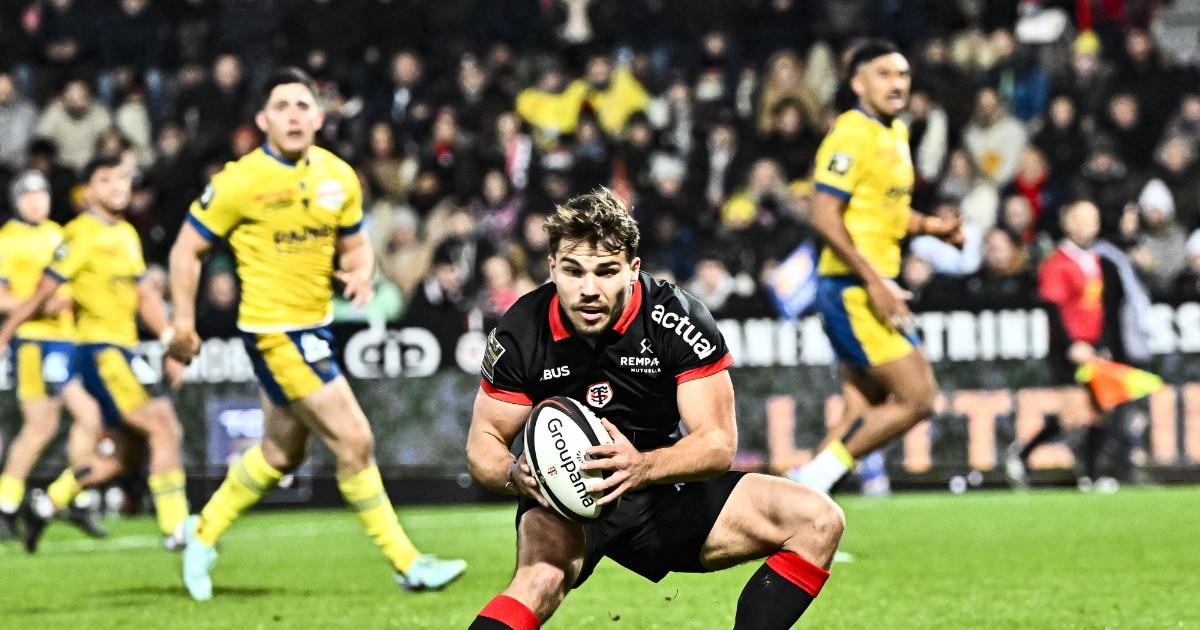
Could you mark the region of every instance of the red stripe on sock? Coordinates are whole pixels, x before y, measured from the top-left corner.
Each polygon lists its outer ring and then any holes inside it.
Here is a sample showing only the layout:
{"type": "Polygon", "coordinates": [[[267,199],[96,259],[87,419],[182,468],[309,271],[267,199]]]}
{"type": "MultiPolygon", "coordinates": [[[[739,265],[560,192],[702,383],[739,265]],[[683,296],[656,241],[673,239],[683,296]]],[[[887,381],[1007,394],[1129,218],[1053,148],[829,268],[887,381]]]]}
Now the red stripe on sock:
{"type": "Polygon", "coordinates": [[[538,619],[530,609],[516,599],[503,595],[497,595],[480,611],[479,616],[490,618],[505,624],[514,630],[537,630],[539,626],[538,619]]]}
{"type": "Polygon", "coordinates": [[[781,551],[767,558],[766,562],[767,566],[786,579],[796,585],[810,595],[815,597],[819,592],[830,575],[828,571],[815,565],[796,554],[788,551],[781,551]]]}

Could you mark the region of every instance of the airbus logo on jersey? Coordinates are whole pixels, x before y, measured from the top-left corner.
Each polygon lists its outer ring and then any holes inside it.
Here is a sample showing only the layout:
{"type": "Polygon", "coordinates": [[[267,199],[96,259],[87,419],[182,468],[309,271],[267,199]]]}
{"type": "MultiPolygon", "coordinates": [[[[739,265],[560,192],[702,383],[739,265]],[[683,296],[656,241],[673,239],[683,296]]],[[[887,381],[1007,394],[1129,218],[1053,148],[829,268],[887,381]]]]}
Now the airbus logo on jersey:
{"type": "Polygon", "coordinates": [[[541,379],[543,381],[564,377],[570,375],[570,366],[561,366],[559,367],[551,368],[543,370],[543,375],[541,379]]]}
{"type": "Polygon", "coordinates": [[[676,313],[668,312],[664,306],[660,304],[654,306],[651,315],[651,320],[665,328],[671,330],[690,346],[693,352],[701,359],[707,358],[716,350],[716,346],[702,335],[701,331],[686,315],[682,316],[676,313]]]}

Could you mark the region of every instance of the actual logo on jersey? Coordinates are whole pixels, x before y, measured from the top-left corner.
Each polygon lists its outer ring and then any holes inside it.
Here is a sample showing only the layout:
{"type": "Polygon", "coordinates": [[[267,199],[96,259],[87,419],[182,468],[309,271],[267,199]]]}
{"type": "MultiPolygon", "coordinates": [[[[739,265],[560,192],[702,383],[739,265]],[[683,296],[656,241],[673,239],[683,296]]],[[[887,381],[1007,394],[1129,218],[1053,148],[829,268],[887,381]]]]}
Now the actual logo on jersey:
{"type": "Polygon", "coordinates": [[[496,337],[496,331],[494,328],[489,334],[487,341],[481,366],[481,372],[487,379],[490,382],[494,381],[494,368],[496,363],[506,350],[496,337]]]}
{"type": "Polygon", "coordinates": [[[561,366],[543,370],[543,375],[541,379],[543,381],[551,380],[557,378],[565,377],[570,375],[570,366],[561,366]]]}
{"type": "Polygon", "coordinates": [[[704,336],[701,331],[691,320],[688,316],[666,311],[665,306],[659,304],[654,306],[651,315],[652,321],[673,332],[683,340],[700,359],[704,359],[711,355],[716,349],[716,345],[704,336]]]}
{"type": "Polygon", "coordinates": [[[315,190],[315,201],[316,205],[330,211],[336,211],[340,209],[346,201],[347,195],[346,191],[342,184],[336,180],[329,179],[323,181],[318,184],[315,190]]]}
{"type": "Polygon", "coordinates": [[[602,381],[588,386],[585,395],[586,401],[589,406],[597,408],[601,408],[607,405],[612,400],[614,395],[612,385],[607,381],[602,381]]]}
{"type": "Polygon", "coordinates": [[[198,204],[202,210],[207,210],[215,197],[215,190],[210,182],[205,188],[198,199],[198,204]]]}
{"type": "Polygon", "coordinates": [[[848,173],[853,163],[853,158],[849,154],[841,152],[835,152],[831,158],[827,168],[829,172],[839,175],[844,175],[848,173]]]}

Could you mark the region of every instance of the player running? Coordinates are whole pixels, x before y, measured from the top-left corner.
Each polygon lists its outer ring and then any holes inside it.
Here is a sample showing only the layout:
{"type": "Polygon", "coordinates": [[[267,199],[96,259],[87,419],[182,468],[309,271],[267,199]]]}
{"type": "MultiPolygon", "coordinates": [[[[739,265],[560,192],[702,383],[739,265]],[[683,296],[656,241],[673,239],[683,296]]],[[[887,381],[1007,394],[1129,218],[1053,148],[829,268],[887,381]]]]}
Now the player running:
{"type": "Polygon", "coordinates": [[[517,511],[517,570],[508,587],[485,606],[470,628],[535,628],[550,617],[570,590],[581,585],[604,556],[655,582],[670,572],[711,572],[758,558],[767,559],[742,590],[736,613],[736,628],[791,628],[821,589],[844,525],[841,510],[824,495],[773,476],[729,471],[737,443],[733,387],[726,368],[734,362],[708,310],[698,300],[671,284],[640,273],[638,227],[619,200],[603,189],[567,201],[546,221],[552,255],[549,260],[552,281],[521,298],[504,316],[489,338],[467,443],[468,464],[474,477],[490,490],[520,495],[517,511]],[[613,472],[589,490],[605,493],[599,504],[619,502],[610,516],[582,526],[554,513],[542,499],[524,454],[514,459],[509,450],[536,403],[554,395],[567,395],[591,405],[616,443],[592,448],[585,468],[613,472]]]}
{"type": "Polygon", "coordinates": [[[362,230],[361,190],[353,168],[313,142],[324,119],[311,78],[296,68],[284,68],[267,81],[256,123],[267,136],[266,144],[220,171],[195,203],[171,253],[171,286],[174,305],[172,355],[187,362],[199,351],[194,309],[202,258],[216,240],[227,239],[232,247],[242,288],[238,325],[260,383],[265,422],[263,441],[243,454],[198,516],[189,518],[182,578],[192,598],[203,601],[212,598],[211,569],[217,558],[216,543],[232,522],[304,460],[310,434],[317,433],[336,457],[339,489],[396,572],[396,583],[409,590],[442,588],[462,574],[467,563],[419,553],[400,526],[373,457],[373,436],[367,420],[336,364],[331,350],[332,277],[345,284],[345,296],[359,306],[372,298],[373,253],[362,230]],[[340,258],[340,269],[333,271],[334,254],[340,258]]]}
{"type": "MultiPolygon", "coordinates": [[[[63,287],[43,306],[42,311],[17,329],[10,353],[23,420],[22,428],[10,444],[3,471],[0,475],[0,539],[16,538],[18,510],[24,499],[26,478],[42,452],[57,434],[61,409],[65,405],[73,417],[67,448],[69,467],[48,489],[49,496],[60,505],[69,505],[66,517],[92,537],[106,536],[90,510],[82,509],[66,499],[77,479],[90,476],[89,468],[100,433],[100,411],[72,370],[75,332],[69,292],[63,287]]],[[[50,264],[63,239],[62,227],[48,219],[50,204],[49,184],[41,173],[31,170],[19,176],[11,185],[11,196],[17,215],[0,229],[0,314],[11,312],[33,293],[45,268],[50,264]]]]}
{"type": "Polygon", "coordinates": [[[910,208],[914,174],[905,124],[897,118],[905,108],[911,83],[909,63],[893,44],[871,40],[854,49],[848,69],[859,105],[841,115],[819,148],[816,160],[816,193],[812,223],[826,241],[819,262],[817,307],[837,358],[845,405],[840,421],[829,430],[815,458],[805,466],[788,471],[789,477],[826,494],[856,461],[932,414],[937,388],[930,365],[917,346],[912,317],[904,301],[910,296],[894,282],[900,271],[902,238],[925,233],[958,245],[964,239],[958,222],[920,214],[910,208]]]}
{"type": "MultiPolygon", "coordinates": [[[[123,219],[132,193],[132,176],[117,157],[98,157],[89,162],[83,173],[87,210],[64,228],[64,240],[31,296],[13,310],[0,332],[0,347],[8,343],[18,329],[51,302],[61,286],[67,283],[75,302],[75,325],[78,342],[73,363],[88,394],[99,403],[103,425],[113,430],[130,429],[144,437],[149,447],[149,483],[165,548],[174,550],[182,546],[180,527],[188,514],[181,454],[182,431],[171,403],[159,386],[144,384],[156,381],[154,370],[132,351],[138,342],[137,319],[139,315],[151,331],[162,334],[168,323],[162,298],[150,284],[141,282],[145,269],[141,245],[135,229],[123,219]]],[[[65,509],[82,488],[110,479],[117,471],[77,470],[67,469],[45,494],[33,491],[24,521],[27,549],[34,550],[49,518],[65,509]]],[[[182,365],[170,360],[165,365],[169,379],[177,384],[182,375],[182,365]]]]}

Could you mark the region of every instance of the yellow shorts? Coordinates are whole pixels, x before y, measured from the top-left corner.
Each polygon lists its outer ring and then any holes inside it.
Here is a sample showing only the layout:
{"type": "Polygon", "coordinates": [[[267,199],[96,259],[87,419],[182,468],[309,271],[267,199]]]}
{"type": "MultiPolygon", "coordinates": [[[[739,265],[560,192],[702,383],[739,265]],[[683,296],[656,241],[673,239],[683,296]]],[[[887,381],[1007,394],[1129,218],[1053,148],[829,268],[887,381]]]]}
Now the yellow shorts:
{"type": "Polygon", "coordinates": [[[74,356],[76,344],[66,341],[57,341],[22,339],[14,339],[11,344],[10,357],[18,400],[22,403],[60,395],[63,387],[71,380],[76,377],[74,356]]]}
{"type": "Polygon", "coordinates": [[[326,326],[295,331],[270,333],[242,333],[243,341],[257,377],[264,390],[272,401],[281,405],[307,397],[341,374],[333,355],[333,337],[326,326]]]}
{"type": "Polygon", "coordinates": [[[78,369],[87,392],[100,404],[105,425],[112,427],[120,426],[124,416],[142,406],[154,398],[165,395],[159,383],[158,375],[145,360],[125,347],[102,343],[80,344],[76,355],[78,369]]]}
{"type": "Polygon", "coordinates": [[[878,318],[870,306],[868,295],[861,280],[854,276],[823,276],[818,279],[817,307],[824,327],[838,360],[861,368],[878,366],[897,360],[911,353],[920,343],[914,335],[898,331],[878,318]]]}

